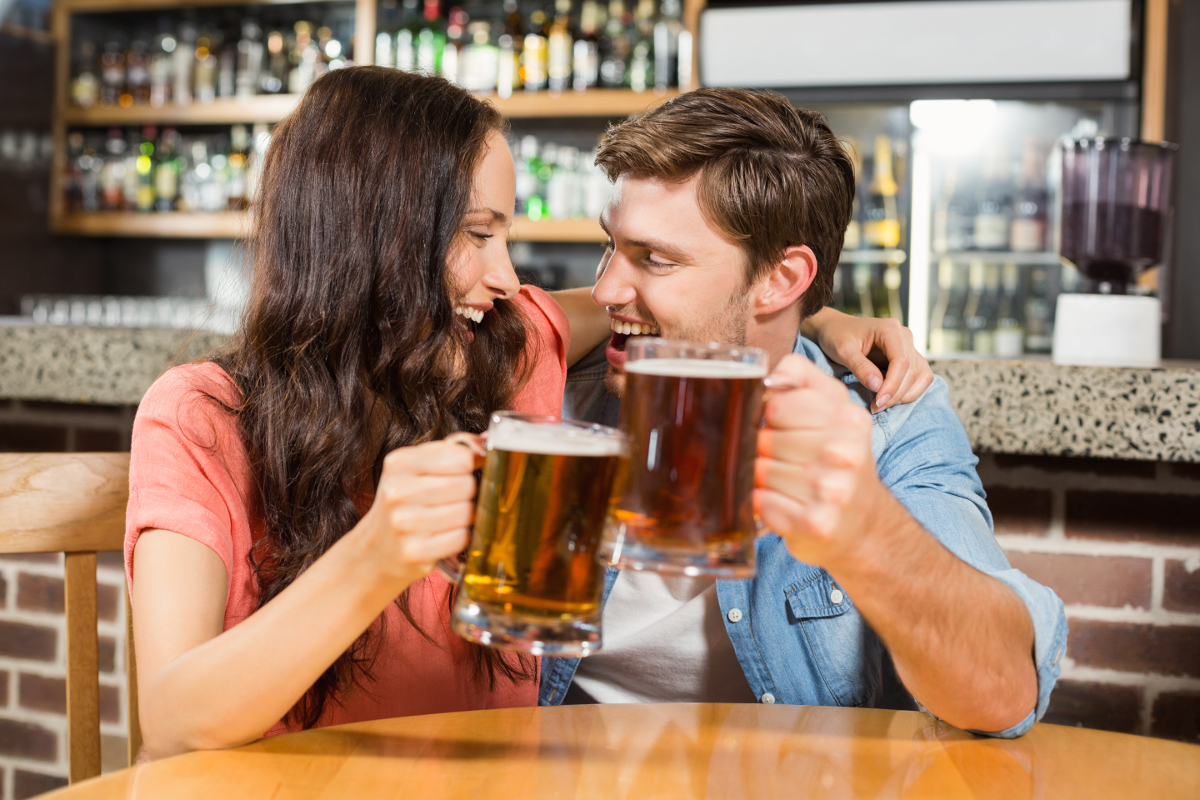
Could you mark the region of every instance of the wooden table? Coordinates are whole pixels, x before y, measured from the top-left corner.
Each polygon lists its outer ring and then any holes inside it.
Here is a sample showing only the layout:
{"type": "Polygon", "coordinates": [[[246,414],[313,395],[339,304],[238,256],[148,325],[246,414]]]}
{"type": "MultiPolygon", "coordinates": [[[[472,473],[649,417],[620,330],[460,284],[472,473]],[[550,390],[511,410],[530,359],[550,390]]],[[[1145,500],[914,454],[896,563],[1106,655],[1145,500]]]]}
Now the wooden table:
{"type": "Polygon", "coordinates": [[[229,751],[192,753],[128,769],[64,789],[48,797],[67,799],[184,800],[327,798],[575,798],[935,798],[1153,799],[1200,798],[1200,746],[1083,729],[1040,724],[1022,739],[1011,741],[977,738],[920,713],[776,705],[646,704],[513,709],[420,716],[333,727],[278,737],[229,751]]]}

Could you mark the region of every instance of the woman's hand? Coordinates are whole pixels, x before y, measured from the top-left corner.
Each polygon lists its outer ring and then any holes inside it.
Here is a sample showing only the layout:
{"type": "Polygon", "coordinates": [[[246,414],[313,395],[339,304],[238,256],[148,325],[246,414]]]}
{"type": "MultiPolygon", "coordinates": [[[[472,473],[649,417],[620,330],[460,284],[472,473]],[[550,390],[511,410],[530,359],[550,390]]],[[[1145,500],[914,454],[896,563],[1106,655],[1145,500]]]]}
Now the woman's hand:
{"type": "Polygon", "coordinates": [[[912,403],[932,384],[934,375],[926,360],[916,349],[911,331],[901,325],[897,320],[854,317],[826,308],[803,321],[801,328],[803,335],[815,341],[827,356],[850,369],[855,376],[877,396],[870,410],[876,413],[898,403],[912,403]],[[877,366],[881,362],[887,370],[886,379],[877,366]]]}
{"type": "Polygon", "coordinates": [[[384,574],[406,585],[424,577],[438,560],[453,556],[466,548],[469,527],[473,519],[476,484],[472,473],[482,461],[485,452],[480,437],[458,432],[443,441],[396,449],[386,456],[373,505],[362,521],[364,555],[384,574]]]}

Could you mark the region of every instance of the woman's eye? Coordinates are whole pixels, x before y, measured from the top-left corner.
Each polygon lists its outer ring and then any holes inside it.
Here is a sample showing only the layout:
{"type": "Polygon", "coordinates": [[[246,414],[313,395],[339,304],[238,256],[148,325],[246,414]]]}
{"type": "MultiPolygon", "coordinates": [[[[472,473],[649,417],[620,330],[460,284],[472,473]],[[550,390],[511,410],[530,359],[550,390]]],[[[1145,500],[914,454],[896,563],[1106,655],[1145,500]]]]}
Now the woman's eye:
{"type": "Polygon", "coordinates": [[[487,234],[474,231],[469,231],[470,235],[480,241],[485,241],[493,238],[494,234],[487,234]]]}

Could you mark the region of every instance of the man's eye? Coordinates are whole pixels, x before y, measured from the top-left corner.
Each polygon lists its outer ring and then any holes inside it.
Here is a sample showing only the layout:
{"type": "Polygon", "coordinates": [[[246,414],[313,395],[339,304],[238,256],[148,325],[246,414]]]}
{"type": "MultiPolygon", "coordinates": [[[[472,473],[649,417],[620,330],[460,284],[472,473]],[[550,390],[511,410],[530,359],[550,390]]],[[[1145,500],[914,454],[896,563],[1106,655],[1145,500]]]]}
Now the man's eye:
{"type": "Polygon", "coordinates": [[[615,247],[613,240],[610,237],[605,244],[605,248],[606,252],[610,252],[614,251],[615,247]]]}
{"type": "Polygon", "coordinates": [[[648,258],[646,264],[654,269],[667,270],[673,268],[675,265],[671,263],[659,261],[652,258],[648,258]]]}

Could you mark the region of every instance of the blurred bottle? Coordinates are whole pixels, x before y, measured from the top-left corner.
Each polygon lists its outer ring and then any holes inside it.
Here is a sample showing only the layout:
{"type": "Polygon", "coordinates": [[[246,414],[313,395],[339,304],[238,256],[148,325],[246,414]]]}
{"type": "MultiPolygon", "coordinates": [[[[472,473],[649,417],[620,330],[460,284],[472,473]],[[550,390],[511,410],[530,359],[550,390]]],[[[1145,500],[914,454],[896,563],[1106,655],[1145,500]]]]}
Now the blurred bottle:
{"type": "Polygon", "coordinates": [[[1048,353],[1052,350],[1053,336],[1053,309],[1048,271],[1045,267],[1035,266],[1030,268],[1030,278],[1028,292],[1025,302],[1025,351],[1032,353],[1048,353]]]}
{"type": "Polygon", "coordinates": [[[860,309],[859,315],[865,317],[876,317],[877,313],[872,292],[872,275],[873,271],[871,263],[855,263],[851,274],[854,292],[860,309]]]}
{"type": "Polygon", "coordinates": [[[555,168],[548,178],[545,191],[547,214],[551,219],[567,219],[573,217],[578,191],[578,150],[573,147],[558,147],[555,162],[555,168]]]}
{"type": "Polygon", "coordinates": [[[195,70],[195,64],[198,33],[195,24],[186,20],[180,27],[177,45],[172,52],[173,80],[173,98],[176,105],[190,105],[193,100],[193,74],[195,70]]]}
{"type": "Polygon", "coordinates": [[[100,90],[100,104],[105,107],[112,107],[117,106],[124,91],[126,80],[125,56],[118,41],[111,38],[104,46],[104,50],[100,58],[101,83],[100,90]]]}
{"type": "Polygon", "coordinates": [[[441,17],[439,0],[424,0],[424,22],[418,33],[416,41],[416,70],[428,75],[441,75],[442,57],[446,42],[445,24],[441,17]]]}
{"type": "Polygon", "coordinates": [[[193,72],[193,96],[196,101],[203,104],[212,103],[216,96],[216,87],[218,60],[212,51],[214,44],[214,32],[210,29],[205,29],[198,34],[194,53],[193,72]]]}
{"type": "Polygon", "coordinates": [[[883,269],[882,279],[881,283],[886,293],[888,311],[886,315],[880,313],[880,317],[890,317],[903,323],[903,309],[901,295],[902,276],[899,267],[894,264],[887,264],[883,269]]]}
{"type": "Polygon", "coordinates": [[[899,309],[893,310],[891,302],[892,296],[885,282],[885,277],[887,273],[886,265],[878,265],[872,267],[870,281],[870,290],[872,297],[871,305],[874,316],[881,319],[891,318],[899,315],[899,309]]]}
{"type": "Polygon", "coordinates": [[[461,84],[470,91],[489,95],[496,90],[500,63],[500,50],[491,40],[491,23],[484,21],[469,22],[467,29],[467,42],[462,51],[460,77],[461,84]]]}
{"type": "Polygon", "coordinates": [[[468,14],[460,6],[449,9],[448,22],[446,29],[446,39],[441,58],[441,74],[452,82],[462,84],[462,52],[465,46],[464,38],[469,20],[468,14]]]}
{"type": "Polygon", "coordinates": [[[406,71],[414,71],[417,66],[417,46],[416,37],[421,27],[421,12],[419,8],[418,0],[403,0],[401,18],[402,24],[396,34],[394,47],[395,57],[395,66],[399,69],[406,71]]]}
{"type": "Polygon", "coordinates": [[[1006,250],[1009,245],[1009,234],[1012,216],[1012,195],[1008,173],[1007,154],[997,148],[989,153],[984,162],[983,176],[974,224],[974,248],[982,250],[1006,250]]]}
{"type": "Polygon", "coordinates": [[[96,51],[95,42],[88,40],[82,40],[77,53],[73,78],[70,91],[72,101],[75,105],[85,108],[92,108],[100,98],[100,81],[96,73],[96,51]]]}
{"type": "Polygon", "coordinates": [[[901,232],[896,199],[898,188],[893,176],[891,143],[887,136],[879,135],[875,138],[873,175],[864,204],[864,223],[862,237],[866,246],[871,248],[894,249],[900,246],[901,232]]]}
{"type": "Polygon", "coordinates": [[[1013,204],[1013,214],[1010,233],[1010,250],[1020,252],[1037,252],[1046,250],[1046,236],[1048,224],[1048,194],[1045,175],[1045,156],[1038,144],[1032,140],[1025,143],[1021,174],[1013,204]]]}
{"type": "Polygon", "coordinates": [[[157,162],[154,169],[155,203],[155,210],[159,212],[168,212],[175,211],[179,188],[180,161],[178,152],[179,144],[179,134],[174,127],[165,127],[159,141],[157,162]]]}
{"type": "Polygon", "coordinates": [[[570,27],[572,14],[572,0],[555,0],[555,15],[547,30],[547,62],[548,88],[554,92],[562,92],[571,86],[573,51],[573,40],[570,27]]]}
{"type": "Polygon", "coordinates": [[[137,128],[129,128],[126,133],[124,155],[125,166],[122,190],[122,210],[127,211],[135,210],[139,185],[139,175],[137,169],[137,162],[140,155],[140,146],[142,142],[142,138],[137,128]]]}
{"type": "MultiPolygon", "coordinates": [[[[76,213],[83,210],[82,195],[81,191],[83,167],[82,159],[84,154],[85,138],[81,132],[73,131],[66,136],[67,156],[62,173],[61,183],[63,194],[63,206],[66,213],[76,213]]],[[[90,165],[90,156],[88,163],[90,165]]]]}
{"type": "Polygon", "coordinates": [[[684,31],[681,19],[682,7],[680,0],[662,0],[659,9],[659,16],[654,27],[654,88],[660,92],[672,86],[679,86],[679,36],[684,31]]]}
{"type": "Polygon", "coordinates": [[[173,66],[173,55],[178,43],[171,31],[169,18],[160,18],[159,29],[155,37],[151,53],[149,71],[150,89],[149,102],[152,107],[161,108],[172,101],[173,66]]]}
{"type": "Polygon", "coordinates": [[[966,298],[965,292],[960,289],[965,283],[956,281],[956,269],[954,263],[948,258],[943,258],[939,261],[937,273],[937,289],[930,316],[929,350],[935,353],[951,353],[966,350],[966,329],[962,313],[966,298]]]}
{"type": "Polygon", "coordinates": [[[230,151],[228,158],[227,207],[231,210],[237,211],[244,210],[248,207],[249,202],[246,196],[247,189],[246,182],[250,143],[249,133],[245,125],[238,124],[231,127],[230,132],[230,151]]]}
{"type": "Polygon", "coordinates": [[[242,22],[241,35],[237,45],[236,86],[236,95],[240,97],[250,97],[257,94],[261,85],[264,56],[264,48],[262,40],[262,29],[255,19],[247,19],[242,22]]]}
{"type": "Polygon", "coordinates": [[[844,313],[853,316],[864,316],[863,302],[858,292],[856,283],[854,279],[857,265],[850,263],[839,265],[839,271],[843,273],[843,279],[844,313]]]}
{"type": "Polygon", "coordinates": [[[101,153],[102,146],[98,137],[90,136],[85,138],[83,150],[79,160],[79,181],[81,210],[85,212],[93,212],[101,210],[103,206],[103,200],[101,192],[101,177],[104,165],[104,159],[101,153]]]}
{"type": "Polygon", "coordinates": [[[572,85],[575,91],[581,92],[595,87],[599,80],[599,55],[598,34],[602,21],[602,8],[598,0],[584,0],[581,6],[578,36],[573,45],[572,68],[572,85]]]}
{"type": "Polygon", "coordinates": [[[137,180],[135,198],[135,210],[139,212],[151,212],[155,210],[156,200],[154,168],[155,144],[157,137],[157,129],[151,125],[143,128],[135,165],[137,180]]]}
{"type": "Polygon", "coordinates": [[[288,58],[284,33],[280,30],[273,30],[267,36],[266,48],[267,52],[267,66],[260,79],[260,92],[266,94],[283,93],[286,89],[291,66],[288,58]]]}
{"type": "Polygon", "coordinates": [[[994,342],[994,354],[1005,359],[1019,357],[1024,351],[1024,331],[1021,319],[1019,294],[1020,286],[1020,274],[1018,266],[1012,263],[1006,263],[1002,269],[1002,283],[996,315],[996,328],[994,342]]]}
{"type": "Polygon", "coordinates": [[[538,155],[540,149],[537,138],[531,135],[522,137],[514,155],[516,175],[516,203],[515,214],[539,218],[544,208],[540,199],[533,203],[536,207],[534,215],[530,215],[531,199],[539,194],[538,177],[537,173],[540,166],[538,155]]]}
{"type": "Polygon", "coordinates": [[[396,0],[380,0],[378,13],[376,37],[374,51],[374,65],[379,66],[396,67],[395,50],[395,38],[400,22],[399,6],[396,0]]]}
{"type": "Polygon", "coordinates": [[[250,207],[256,202],[261,179],[261,171],[263,162],[270,143],[270,137],[269,126],[264,123],[256,123],[253,127],[246,175],[245,200],[250,207]]]}
{"type": "Polygon", "coordinates": [[[548,83],[548,40],[544,33],[547,18],[543,10],[535,9],[529,17],[521,55],[521,75],[522,83],[526,91],[535,92],[546,88],[548,83]]]}
{"type": "Polygon", "coordinates": [[[846,268],[845,264],[839,264],[835,269],[832,277],[831,296],[828,306],[838,311],[845,313],[846,307],[844,292],[844,280],[843,276],[846,268]]]}
{"type": "Polygon", "coordinates": [[[989,307],[988,298],[989,282],[987,265],[981,261],[974,261],[969,264],[968,273],[968,289],[966,303],[963,314],[969,337],[969,349],[980,354],[991,354],[994,350],[994,343],[991,331],[992,321],[988,314],[989,307]]]}
{"type": "Polygon", "coordinates": [[[600,53],[600,85],[606,88],[621,88],[628,85],[627,69],[632,53],[632,44],[630,34],[632,19],[623,0],[611,0],[608,9],[608,16],[599,45],[600,53]]]}
{"type": "MultiPolygon", "coordinates": [[[[132,42],[125,55],[126,67],[126,93],[129,97],[128,104],[148,104],[150,99],[150,58],[145,40],[139,34],[132,42]]],[[[119,100],[120,105],[125,106],[127,101],[119,100]]]]}
{"type": "Polygon", "coordinates": [[[104,211],[121,211],[124,204],[124,187],[126,167],[125,159],[126,141],[117,127],[109,130],[105,145],[105,152],[102,169],[100,174],[101,206],[104,211]]]}
{"type": "Polygon", "coordinates": [[[634,43],[628,68],[628,80],[630,88],[640,92],[654,86],[655,81],[653,43],[654,45],[655,5],[654,0],[637,0],[633,15],[633,27],[631,34],[634,43]]]}

